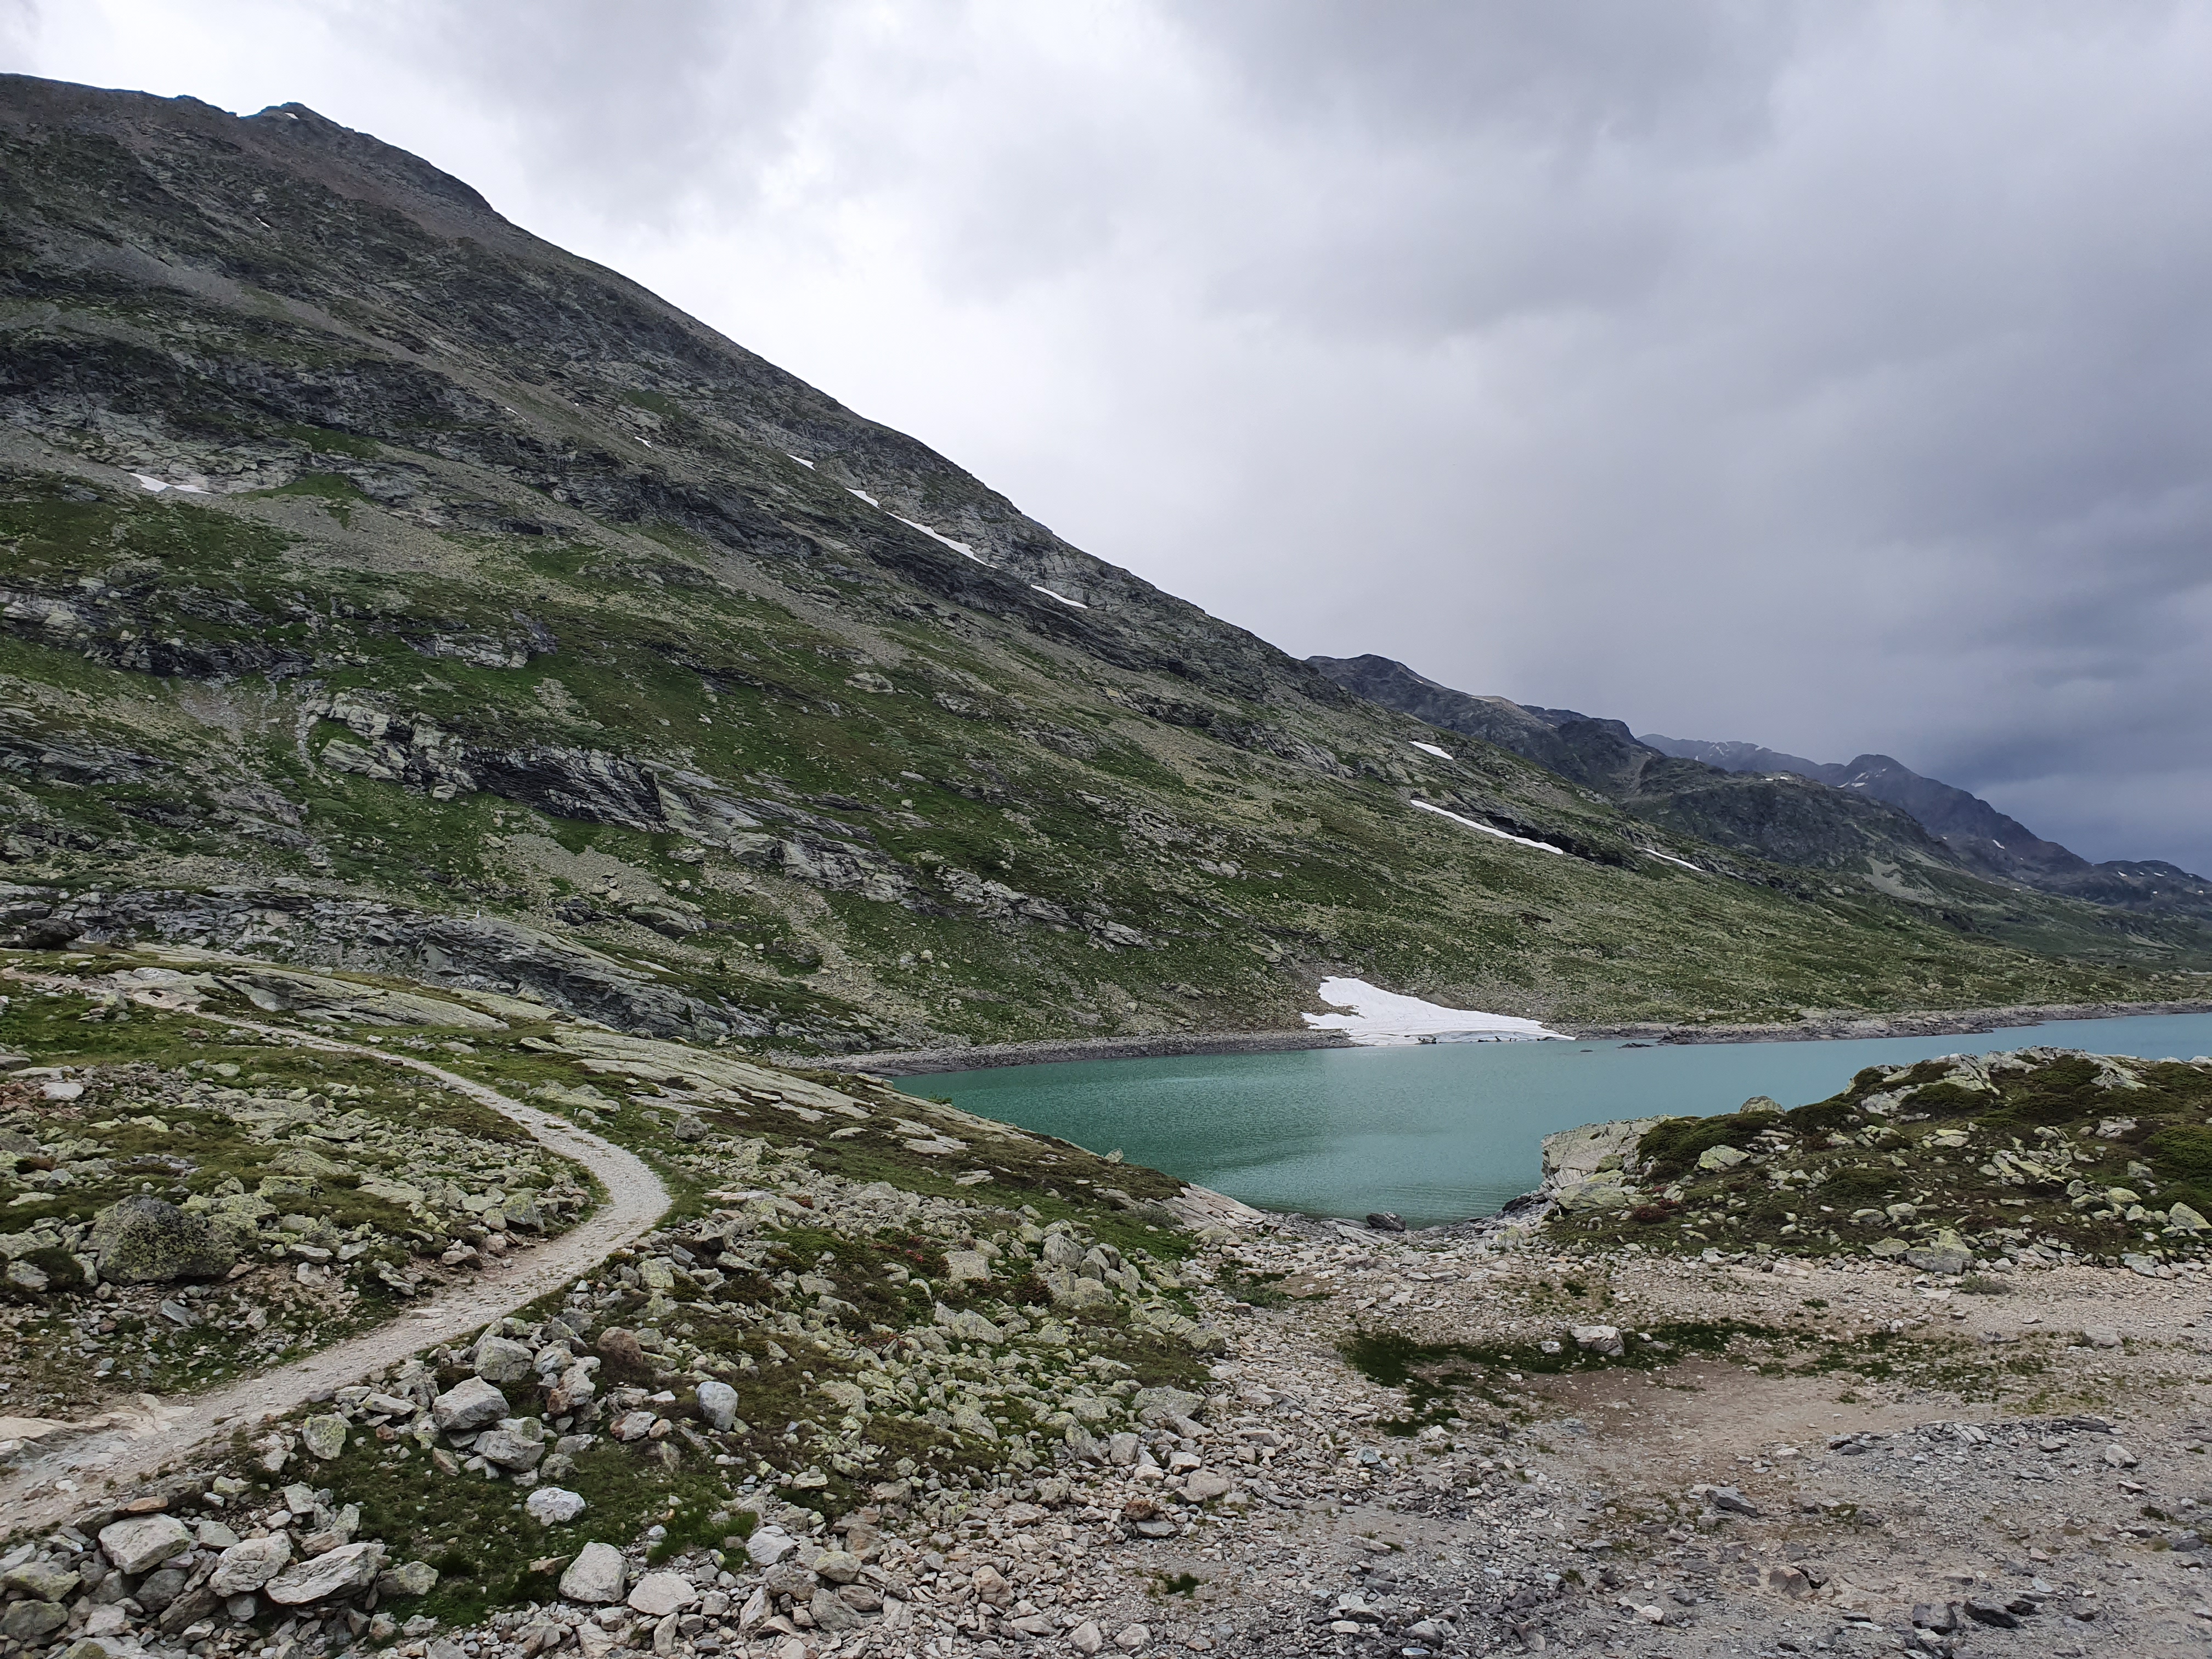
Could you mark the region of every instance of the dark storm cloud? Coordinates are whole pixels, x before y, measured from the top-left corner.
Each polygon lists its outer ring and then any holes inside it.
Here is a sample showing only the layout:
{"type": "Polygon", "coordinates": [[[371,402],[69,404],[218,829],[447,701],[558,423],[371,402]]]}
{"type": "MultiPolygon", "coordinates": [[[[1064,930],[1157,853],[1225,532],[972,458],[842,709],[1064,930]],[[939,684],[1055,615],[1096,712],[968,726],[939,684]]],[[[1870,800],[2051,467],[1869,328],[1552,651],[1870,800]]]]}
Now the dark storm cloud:
{"type": "Polygon", "coordinates": [[[267,1],[90,0],[43,15],[41,72],[195,92],[239,108],[296,96],[465,173],[530,227],[627,270],[848,402],[934,442],[1080,543],[1301,653],[1384,651],[1453,684],[1620,716],[1644,731],[1756,740],[1828,759],[1877,749],[1971,788],[2093,857],[2161,856],[2212,870],[2212,3],[1875,1],[1857,7],[1704,0],[1021,4],[410,3],[302,12],[267,1]]]}

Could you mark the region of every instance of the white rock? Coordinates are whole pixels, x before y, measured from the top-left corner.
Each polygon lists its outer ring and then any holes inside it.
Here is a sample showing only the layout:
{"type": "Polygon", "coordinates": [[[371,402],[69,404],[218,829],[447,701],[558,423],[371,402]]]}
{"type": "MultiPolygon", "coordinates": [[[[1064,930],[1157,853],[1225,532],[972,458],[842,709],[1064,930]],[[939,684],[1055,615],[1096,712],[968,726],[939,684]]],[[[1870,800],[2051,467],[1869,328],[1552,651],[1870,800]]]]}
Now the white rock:
{"type": "Polygon", "coordinates": [[[699,1383],[696,1391],[696,1401],[702,1415],[713,1428],[719,1431],[728,1431],[735,1421],[739,1401],[737,1391],[727,1383],[710,1379],[699,1383]]]}
{"type": "Polygon", "coordinates": [[[788,1556],[796,1547],[796,1541],[781,1528],[771,1525],[758,1527],[745,1541],[746,1554],[754,1565],[763,1568],[773,1566],[788,1556]]]}
{"type": "Polygon", "coordinates": [[[432,1406],[433,1419],[440,1431],[465,1433],[509,1416],[508,1403],[500,1389],[479,1377],[469,1377],[435,1399],[432,1406]]]}
{"type": "Polygon", "coordinates": [[[176,1519],[166,1515],[150,1515],[118,1521],[100,1530],[99,1543],[112,1565],[120,1572],[134,1576],[143,1573],[193,1547],[193,1534],[176,1519]]]}
{"type": "Polygon", "coordinates": [[[367,1587],[374,1583],[384,1563],[385,1545],[370,1541],[342,1546],[324,1554],[287,1566],[268,1583],[263,1592],[271,1601],[288,1606],[306,1604],[367,1587]]]}
{"type": "Polygon", "coordinates": [[[1151,1633],[1146,1625],[1133,1624],[1118,1632],[1114,1639],[1115,1645],[1125,1652],[1134,1653],[1142,1650],[1151,1640],[1151,1633]]]}
{"type": "Polygon", "coordinates": [[[578,1493],[558,1486],[544,1486],[532,1490],[525,1502],[526,1513],[533,1520],[544,1525],[562,1525],[574,1519],[586,1509],[586,1500],[578,1493]]]}
{"type": "Polygon", "coordinates": [[[620,1551],[610,1544],[596,1541],[586,1544],[563,1572],[559,1583],[562,1595],[568,1600],[595,1605],[613,1604],[622,1600],[627,1582],[627,1568],[620,1551]]]}
{"type": "Polygon", "coordinates": [[[674,1572],[647,1573],[629,1593],[626,1604],[636,1612],[655,1619],[665,1618],[696,1603],[699,1594],[690,1580],[674,1572]]]}
{"type": "Polygon", "coordinates": [[[1104,1644],[1104,1638],[1099,1626],[1095,1621],[1086,1620],[1075,1627],[1069,1632],[1068,1640],[1079,1653],[1087,1656],[1097,1655],[1104,1644]]]}
{"type": "Polygon", "coordinates": [[[227,1596],[258,1591],[291,1560],[290,1541],[285,1534],[281,1533],[244,1541],[222,1551],[207,1587],[219,1595],[227,1596]]]}

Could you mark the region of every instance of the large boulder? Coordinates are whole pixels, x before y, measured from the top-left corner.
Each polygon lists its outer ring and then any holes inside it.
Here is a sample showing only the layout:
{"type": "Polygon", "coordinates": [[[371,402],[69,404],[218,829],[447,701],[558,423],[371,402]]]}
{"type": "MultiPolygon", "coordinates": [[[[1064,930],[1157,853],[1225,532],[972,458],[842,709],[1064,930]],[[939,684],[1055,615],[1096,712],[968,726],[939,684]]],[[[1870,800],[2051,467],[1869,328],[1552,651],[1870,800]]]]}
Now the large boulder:
{"type": "Polygon", "coordinates": [[[291,1561],[290,1540],[283,1533],[277,1533],[264,1537],[244,1540],[223,1551],[208,1583],[209,1589],[225,1597],[258,1591],[291,1561]]]}
{"type": "Polygon", "coordinates": [[[717,1380],[710,1379],[701,1382],[696,1389],[696,1401],[702,1415],[714,1430],[726,1432],[731,1430],[735,1420],[739,1401],[737,1391],[728,1384],[717,1380]]]}
{"type": "Polygon", "coordinates": [[[161,1200],[143,1194],[128,1197],[95,1214],[88,1242],[102,1279],[124,1284],[163,1283],[184,1279],[210,1279],[224,1276],[238,1260],[237,1248],[230,1235],[200,1215],[188,1213],[161,1200]]]}
{"type": "Polygon", "coordinates": [[[468,1377],[434,1399],[432,1404],[433,1420],[441,1432],[465,1433],[509,1416],[508,1403],[501,1391],[481,1377],[468,1377]]]}
{"type": "Polygon", "coordinates": [[[383,1566],[386,1547],[381,1542],[369,1541],[341,1546],[323,1554],[291,1564],[270,1580],[263,1590],[270,1601],[283,1606],[303,1605],[370,1587],[376,1580],[383,1566]]]}
{"type": "Polygon", "coordinates": [[[130,1576],[142,1575],[193,1547],[194,1534],[173,1516],[156,1514],[119,1520],[102,1528],[98,1535],[100,1547],[115,1570],[130,1576]]]}
{"type": "Polygon", "coordinates": [[[523,1344],[498,1335],[486,1335],[476,1345],[474,1370],[479,1377],[493,1384],[502,1385],[525,1381],[533,1375],[535,1357],[532,1350],[523,1344]]]}
{"type": "Polygon", "coordinates": [[[620,1550],[605,1542],[595,1541],[586,1544],[564,1571],[559,1583],[560,1593],[568,1600],[592,1605],[611,1605],[623,1600],[627,1583],[627,1567],[620,1550]]]}

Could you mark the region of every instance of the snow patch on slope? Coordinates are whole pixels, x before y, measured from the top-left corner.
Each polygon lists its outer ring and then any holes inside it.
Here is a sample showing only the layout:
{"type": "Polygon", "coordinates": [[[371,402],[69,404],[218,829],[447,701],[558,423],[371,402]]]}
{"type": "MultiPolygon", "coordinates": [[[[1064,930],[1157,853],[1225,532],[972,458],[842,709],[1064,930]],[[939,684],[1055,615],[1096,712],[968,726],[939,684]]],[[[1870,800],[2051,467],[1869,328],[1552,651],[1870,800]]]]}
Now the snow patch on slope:
{"type": "Polygon", "coordinates": [[[1563,849],[1539,841],[1518,836],[1416,799],[1409,803],[1413,807],[1445,817],[1465,827],[1516,844],[1564,856],[1563,849]]]}
{"type": "Polygon", "coordinates": [[[1312,1029],[1344,1031],[1357,1046],[1407,1046],[1421,1042],[1508,1041],[1558,1039],[1563,1036],[1532,1020],[1480,1012],[1449,1008],[1413,997],[1387,992],[1354,977],[1333,977],[1322,981],[1317,992],[1322,1001],[1351,1012],[1334,1014],[1302,1014],[1301,1018],[1312,1029]]]}
{"type": "Polygon", "coordinates": [[[1089,608],[1086,603],[1066,596],[1042,585],[1033,583],[1030,586],[1036,591],[1063,605],[1073,608],[1085,609],[1089,608]]]}
{"type": "Polygon", "coordinates": [[[1432,756],[1448,760],[1452,758],[1450,752],[1444,748],[1420,740],[1409,740],[1414,748],[1432,756]]]}
{"type": "Polygon", "coordinates": [[[893,514],[899,522],[904,524],[949,548],[979,563],[988,565],[988,562],[977,554],[969,545],[943,535],[922,525],[893,514]]]}

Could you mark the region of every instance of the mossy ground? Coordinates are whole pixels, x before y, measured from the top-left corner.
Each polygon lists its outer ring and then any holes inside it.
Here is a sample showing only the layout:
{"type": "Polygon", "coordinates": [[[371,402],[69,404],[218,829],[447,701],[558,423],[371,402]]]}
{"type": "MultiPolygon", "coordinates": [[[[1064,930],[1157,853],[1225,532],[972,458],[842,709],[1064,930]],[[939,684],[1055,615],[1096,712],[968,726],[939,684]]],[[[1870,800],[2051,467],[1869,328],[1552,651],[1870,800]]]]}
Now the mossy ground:
{"type": "Polygon", "coordinates": [[[2107,1260],[2129,1252],[2197,1257],[2207,1248],[2204,1236],[2167,1230],[2163,1217],[2176,1202],[2212,1218],[2212,1070],[2181,1062],[2121,1062],[2136,1087],[2112,1086],[2111,1065],[2090,1056],[2057,1055],[1991,1070],[1985,1085],[1940,1060],[1899,1070],[1868,1069],[1839,1095],[1783,1113],[1761,1108],[1700,1119],[1670,1119],[1648,1132],[1638,1152],[1644,1163],[1634,1205],[1592,1215],[1555,1216],[1547,1229],[1562,1242],[1605,1249],[1626,1245],[1680,1252],[1764,1250],[1809,1257],[1859,1254],[1886,1237],[1918,1243],[1948,1227],[1989,1252],[2027,1248],[2107,1260]],[[1753,1154],[1731,1170],[1698,1170],[1699,1154],[1722,1146],[1753,1154]],[[1902,1096],[1888,1111],[1869,1111],[1869,1097],[1902,1096]]]}

